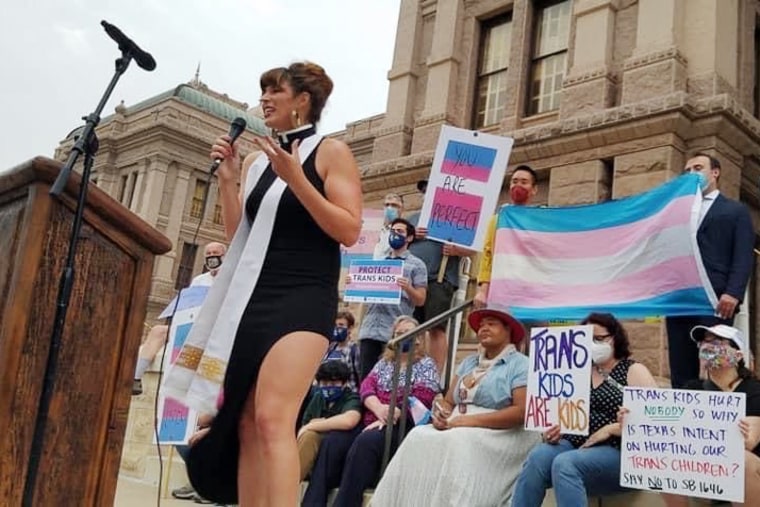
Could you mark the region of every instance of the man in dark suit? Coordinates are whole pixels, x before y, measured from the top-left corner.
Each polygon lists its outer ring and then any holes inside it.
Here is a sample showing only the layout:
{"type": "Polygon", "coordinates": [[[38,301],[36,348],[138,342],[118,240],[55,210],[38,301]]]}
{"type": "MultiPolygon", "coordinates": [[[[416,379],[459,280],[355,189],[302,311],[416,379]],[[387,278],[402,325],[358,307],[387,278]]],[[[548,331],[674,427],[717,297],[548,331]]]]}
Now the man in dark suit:
{"type": "Polygon", "coordinates": [[[703,264],[718,301],[714,315],[671,317],[666,318],[669,350],[669,359],[672,388],[682,388],[686,382],[699,377],[699,361],[697,345],[689,338],[690,330],[696,325],[712,326],[718,324],[732,325],[734,317],[743,298],[753,265],[753,252],[755,232],[748,210],[743,204],[723,196],[718,189],[721,167],[718,159],[703,153],[697,153],[687,161],[684,172],[698,172],[704,177],[703,194],[697,240],[703,264]]]}

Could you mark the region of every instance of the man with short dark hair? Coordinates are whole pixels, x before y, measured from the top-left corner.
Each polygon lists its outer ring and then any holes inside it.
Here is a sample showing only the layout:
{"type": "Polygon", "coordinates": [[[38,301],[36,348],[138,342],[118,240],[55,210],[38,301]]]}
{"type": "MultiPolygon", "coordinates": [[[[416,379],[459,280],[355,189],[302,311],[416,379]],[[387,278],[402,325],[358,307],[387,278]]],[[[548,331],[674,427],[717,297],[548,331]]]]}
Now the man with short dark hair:
{"type": "Polygon", "coordinates": [[[361,419],[361,409],[362,403],[358,394],[347,385],[350,373],[346,364],[339,360],[331,360],[321,364],[316,375],[317,386],[312,387],[309,403],[305,410],[297,437],[301,475],[300,479],[302,482],[312,470],[324,434],[334,431],[348,432],[356,428],[361,419]]]}
{"type": "MultiPolygon", "coordinates": [[[[421,306],[425,303],[427,291],[427,270],[423,261],[408,251],[408,246],[414,241],[415,233],[415,227],[404,218],[397,218],[390,223],[390,233],[388,242],[392,252],[385,259],[403,259],[403,276],[396,279],[401,289],[401,299],[399,305],[372,303],[368,304],[359,332],[361,374],[361,381],[368,375],[380,357],[390,337],[394,321],[401,315],[412,315],[415,306],[421,306]]],[[[351,275],[347,275],[347,283],[350,282],[351,275]]]]}
{"type": "Polygon", "coordinates": [[[323,361],[339,360],[345,363],[349,369],[350,373],[348,383],[349,387],[354,391],[358,392],[360,382],[359,367],[359,354],[358,345],[352,338],[352,333],[355,323],[355,319],[353,315],[350,311],[344,310],[337,313],[335,320],[335,325],[330,345],[323,361]]]}
{"type": "MultiPolygon", "coordinates": [[[[410,252],[420,258],[426,264],[428,279],[427,297],[424,305],[416,307],[414,317],[421,323],[433,318],[450,309],[454,293],[458,287],[460,258],[473,255],[474,251],[453,244],[445,244],[427,239],[427,228],[419,226],[420,211],[410,214],[408,219],[416,228],[415,240],[409,247],[410,252]],[[438,277],[443,261],[448,256],[442,281],[438,281],[438,277]]],[[[429,354],[437,364],[439,371],[443,372],[448,355],[448,345],[446,333],[446,321],[429,330],[429,354]]],[[[420,180],[417,184],[418,191],[424,195],[427,190],[427,180],[420,180]]]]}
{"type": "Polygon", "coordinates": [[[702,180],[702,196],[697,241],[702,262],[718,301],[715,315],[667,317],[666,322],[671,382],[673,388],[683,387],[687,381],[699,377],[699,365],[698,348],[688,335],[693,327],[700,325],[709,327],[718,324],[732,325],[734,317],[743,298],[753,266],[754,228],[747,208],[741,203],[723,196],[718,189],[721,167],[719,160],[705,153],[697,152],[687,160],[683,173],[700,173],[702,180]]]}
{"type": "MultiPolygon", "coordinates": [[[[489,223],[483,251],[481,257],[478,276],[478,289],[474,301],[474,307],[479,308],[486,306],[490,284],[493,261],[495,239],[499,210],[492,218],[489,223]]],[[[530,205],[538,190],[538,181],[537,172],[527,165],[520,165],[515,167],[510,175],[509,185],[511,205],[530,205]]]]}
{"type": "Polygon", "coordinates": [[[392,221],[398,218],[401,218],[404,212],[404,202],[402,196],[396,193],[388,193],[384,198],[384,204],[383,213],[384,221],[383,226],[379,233],[378,243],[374,246],[373,259],[378,260],[382,260],[391,254],[391,249],[388,243],[392,221]]]}

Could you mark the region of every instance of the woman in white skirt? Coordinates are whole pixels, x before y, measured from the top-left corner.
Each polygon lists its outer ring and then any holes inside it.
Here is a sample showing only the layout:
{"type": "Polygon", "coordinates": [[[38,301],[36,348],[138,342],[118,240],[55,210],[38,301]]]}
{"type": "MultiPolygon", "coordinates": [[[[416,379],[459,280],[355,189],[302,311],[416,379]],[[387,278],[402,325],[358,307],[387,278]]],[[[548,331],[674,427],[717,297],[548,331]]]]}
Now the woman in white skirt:
{"type": "Polygon", "coordinates": [[[528,365],[528,358],[516,349],[525,336],[524,326],[507,313],[495,308],[475,310],[469,315],[468,322],[477,333],[480,346],[480,352],[464,359],[458,368],[447,396],[435,398],[433,412],[433,424],[414,428],[403,442],[375,490],[372,501],[372,507],[449,506],[490,507],[508,504],[513,486],[528,453],[539,440],[539,434],[523,431],[528,365]]]}

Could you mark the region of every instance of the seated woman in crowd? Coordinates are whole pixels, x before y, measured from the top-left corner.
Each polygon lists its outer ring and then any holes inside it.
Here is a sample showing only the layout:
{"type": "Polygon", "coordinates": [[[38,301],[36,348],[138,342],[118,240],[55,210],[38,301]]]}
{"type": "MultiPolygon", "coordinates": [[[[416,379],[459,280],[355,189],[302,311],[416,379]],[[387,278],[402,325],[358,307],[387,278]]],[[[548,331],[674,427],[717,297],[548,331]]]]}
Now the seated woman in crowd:
{"type": "Polygon", "coordinates": [[[458,368],[448,394],[436,398],[433,411],[433,425],[417,426],[405,439],[374,492],[372,505],[380,507],[393,506],[403,507],[420,505],[486,507],[506,504],[522,464],[531,448],[538,442],[538,435],[522,429],[525,410],[528,358],[516,349],[526,335],[523,326],[507,313],[494,309],[481,309],[470,313],[468,322],[477,335],[480,346],[479,352],[464,359],[458,368]]]}
{"type": "MultiPolygon", "coordinates": [[[[438,371],[434,360],[425,354],[424,336],[419,336],[398,351],[388,348],[382,357],[361,384],[360,394],[365,408],[364,429],[353,442],[347,456],[337,496],[334,503],[334,507],[354,507],[362,505],[364,490],[373,487],[378,480],[384,448],[385,427],[388,423],[394,426],[393,449],[397,446],[399,427],[398,422],[400,410],[393,410],[393,420],[390,420],[389,407],[391,396],[393,369],[396,354],[400,352],[402,365],[397,394],[398,405],[401,405],[406,381],[406,363],[408,354],[413,354],[413,361],[410,383],[410,398],[414,398],[429,410],[434,398],[440,391],[438,371]]],[[[413,317],[401,316],[396,319],[393,328],[393,336],[398,337],[415,328],[419,324],[413,317]]],[[[414,425],[411,414],[407,413],[407,429],[414,425]]]]}
{"type": "MultiPolygon", "coordinates": [[[[704,326],[696,326],[691,332],[692,339],[699,343],[699,355],[708,377],[704,380],[695,379],[685,385],[687,389],[746,393],[746,417],[740,421],[739,426],[745,442],[745,503],[737,503],[733,505],[760,505],[760,382],[745,365],[743,354],[743,339],[738,329],[725,325],[717,325],[709,328],[704,326]]],[[[687,507],[689,503],[687,497],[663,494],[667,507],[687,507]]]]}
{"type": "Polygon", "coordinates": [[[588,505],[587,496],[607,495],[626,490],[619,486],[620,462],[620,425],[617,421],[617,413],[623,402],[623,386],[656,387],[654,379],[645,366],[630,359],[629,343],[626,331],[618,320],[610,314],[592,313],[581,324],[593,324],[593,339],[591,351],[593,365],[591,379],[589,437],[574,435],[561,435],[558,426],[553,426],[543,434],[544,442],[535,447],[530,453],[517,480],[511,506],[517,507],[540,507],[548,489],[553,487],[558,507],[579,507],[588,505]]]}

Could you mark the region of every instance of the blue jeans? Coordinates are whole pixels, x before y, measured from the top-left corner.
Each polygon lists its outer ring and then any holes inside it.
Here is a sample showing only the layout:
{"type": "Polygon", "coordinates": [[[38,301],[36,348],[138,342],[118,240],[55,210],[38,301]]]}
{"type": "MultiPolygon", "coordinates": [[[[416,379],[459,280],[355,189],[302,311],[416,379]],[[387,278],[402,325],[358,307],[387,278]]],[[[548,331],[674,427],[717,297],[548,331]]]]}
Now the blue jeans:
{"type": "Polygon", "coordinates": [[[513,507],[540,507],[544,499],[546,491],[553,486],[558,507],[579,507],[588,505],[587,495],[600,496],[625,491],[619,484],[620,462],[620,451],[609,446],[599,445],[582,449],[576,449],[567,441],[562,439],[556,445],[544,443],[538,445],[530,452],[515,485],[512,501],[513,507]]]}

